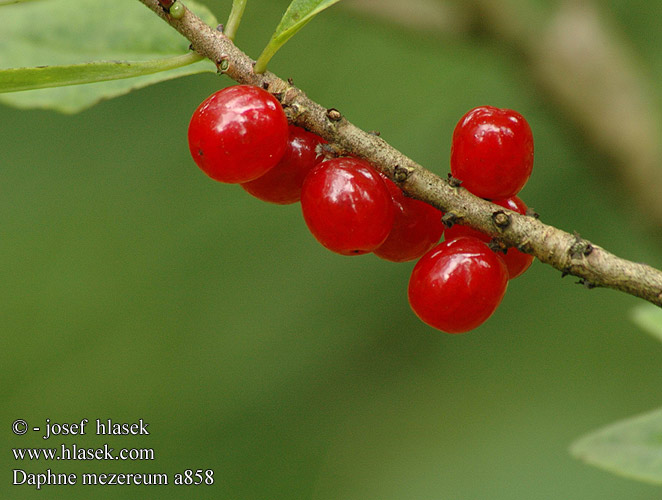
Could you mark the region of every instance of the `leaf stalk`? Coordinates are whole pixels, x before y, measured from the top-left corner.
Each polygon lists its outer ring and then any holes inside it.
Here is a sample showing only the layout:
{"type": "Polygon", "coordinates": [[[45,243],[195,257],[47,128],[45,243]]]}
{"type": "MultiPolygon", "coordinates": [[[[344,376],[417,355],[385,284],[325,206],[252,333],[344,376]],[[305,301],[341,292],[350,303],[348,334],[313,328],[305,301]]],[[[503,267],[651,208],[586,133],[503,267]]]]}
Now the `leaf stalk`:
{"type": "Polygon", "coordinates": [[[244,12],[246,6],[247,0],[233,0],[232,8],[225,27],[224,32],[225,36],[229,38],[230,40],[234,40],[244,12]]]}

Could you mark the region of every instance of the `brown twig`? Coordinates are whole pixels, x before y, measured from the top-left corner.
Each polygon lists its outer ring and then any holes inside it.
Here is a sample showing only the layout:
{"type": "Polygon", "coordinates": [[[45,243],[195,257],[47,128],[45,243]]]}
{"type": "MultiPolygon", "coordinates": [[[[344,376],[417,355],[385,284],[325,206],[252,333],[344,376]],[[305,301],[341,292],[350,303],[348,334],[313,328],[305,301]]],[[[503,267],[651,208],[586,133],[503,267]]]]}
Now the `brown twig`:
{"type": "Polygon", "coordinates": [[[179,19],[174,19],[161,8],[158,0],[140,0],[190,41],[193,50],[215,62],[220,71],[239,83],[260,86],[278,97],[292,123],[306,128],[338,146],[342,150],[365,158],[396,182],[409,195],[454,215],[455,220],[496,237],[509,246],[513,246],[532,255],[566,274],[577,276],[588,288],[603,287],[615,289],[642,298],[662,308],[662,272],[647,265],[628,261],[618,257],[575,234],[570,234],[541,222],[535,217],[515,213],[476,197],[463,188],[455,186],[428,171],[391,146],[378,136],[360,129],[345,119],[338,110],[325,108],[311,100],[300,90],[272,73],[256,74],[253,70],[253,61],[219,31],[210,27],[189,10],[179,19]],[[497,213],[509,215],[509,224],[503,225],[497,213]]]}

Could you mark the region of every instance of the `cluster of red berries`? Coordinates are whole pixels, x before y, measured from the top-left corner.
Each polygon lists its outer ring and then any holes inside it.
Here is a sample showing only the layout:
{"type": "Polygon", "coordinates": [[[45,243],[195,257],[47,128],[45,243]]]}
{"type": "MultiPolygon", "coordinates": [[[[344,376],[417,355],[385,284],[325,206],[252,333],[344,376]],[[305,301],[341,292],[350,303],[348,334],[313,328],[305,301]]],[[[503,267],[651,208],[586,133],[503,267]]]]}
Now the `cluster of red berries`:
{"type": "MultiPolygon", "coordinates": [[[[521,275],[532,263],[533,257],[514,248],[507,249],[506,253],[495,253],[486,245],[492,240],[488,235],[465,226],[455,225],[445,230],[445,241],[428,252],[415,266],[409,285],[409,301],[416,314],[426,323],[449,333],[462,333],[477,327],[490,317],[502,300],[509,280],[521,275]]],[[[530,177],[533,164],[533,139],[531,130],[525,119],[516,111],[483,106],[472,109],[460,119],[453,132],[451,152],[451,175],[472,193],[510,210],[522,214],[527,213],[527,206],[516,196],[530,177]]]]}
{"type": "MultiPolygon", "coordinates": [[[[490,316],[503,297],[509,279],[521,274],[531,263],[531,257],[512,248],[500,256],[487,247],[490,237],[469,228],[457,226],[447,229],[445,242],[438,244],[444,230],[441,212],[430,205],[406,196],[392,181],[376,170],[366,161],[353,156],[326,159],[322,138],[301,128],[290,125],[279,102],[269,93],[259,87],[238,85],[220,90],[206,99],[193,114],[188,131],[189,148],[196,163],[210,177],[220,182],[240,184],[247,192],[264,201],[279,204],[301,203],[304,220],[314,237],[329,250],[345,255],[357,255],[371,252],[388,261],[403,262],[418,259],[409,284],[409,301],[416,314],[426,323],[445,332],[458,333],[475,328],[490,316]]],[[[531,174],[533,146],[530,129],[522,117],[513,111],[484,107],[470,111],[458,125],[454,133],[451,166],[452,175],[473,193],[520,213],[526,212],[526,206],[515,196],[531,174]]]]}

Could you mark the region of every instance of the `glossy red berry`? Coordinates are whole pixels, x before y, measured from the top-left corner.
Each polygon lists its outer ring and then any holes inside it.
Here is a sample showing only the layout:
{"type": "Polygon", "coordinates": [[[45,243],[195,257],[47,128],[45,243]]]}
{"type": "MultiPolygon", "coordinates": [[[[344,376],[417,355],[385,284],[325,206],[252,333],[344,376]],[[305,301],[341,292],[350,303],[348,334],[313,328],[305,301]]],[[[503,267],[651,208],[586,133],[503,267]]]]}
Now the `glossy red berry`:
{"type": "Polygon", "coordinates": [[[403,262],[413,260],[420,257],[439,241],[444,229],[441,219],[443,215],[441,211],[422,201],[406,196],[396,184],[385,176],[380,174],[392,196],[395,213],[393,227],[385,242],[374,251],[375,255],[386,260],[397,262],[403,262]]]}
{"type": "Polygon", "coordinates": [[[367,253],[373,251],[385,241],[393,225],[394,213],[393,202],[384,182],[368,162],[354,157],[344,157],[329,160],[318,164],[307,176],[302,187],[301,200],[302,212],[306,223],[311,232],[322,245],[335,252],[345,255],[354,255],[367,253]]]}
{"type": "Polygon", "coordinates": [[[313,167],[324,160],[324,156],[317,152],[318,145],[327,142],[320,137],[299,127],[289,125],[289,138],[286,150],[279,163],[265,174],[250,182],[241,184],[242,188],[252,195],[264,201],[277,204],[290,204],[299,201],[303,182],[306,176],[313,167]]]}
{"type": "Polygon", "coordinates": [[[463,186],[477,196],[489,199],[497,199],[508,198],[517,194],[522,188],[530,177],[533,164],[533,139],[531,130],[525,119],[517,112],[507,109],[501,109],[489,106],[484,106],[471,109],[459,122],[453,132],[451,154],[451,174],[462,182],[463,186]]]}
{"type": "MultiPolygon", "coordinates": [[[[513,247],[510,247],[505,254],[497,253],[504,261],[508,269],[509,279],[516,278],[526,271],[532,263],[534,258],[532,255],[524,253],[513,247]]],[[[484,233],[463,225],[456,224],[445,230],[445,240],[448,241],[463,236],[470,236],[475,237],[485,242],[491,241],[491,237],[484,233]]],[[[520,214],[525,214],[527,210],[527,206],[516,196],[510,198],[501,200],[494,200],[493,203],[509,209],[520,214]]]]}
{"type": "Polygon", "coordinates": [[[508,280],[507,270],[503,261],[483,242],[473,237],[462,237],[439,244],[423,256],[415,266],[410,279],[408,291],[410,305],[418,317],[428,325],[448,333],[462,333],[476,328],[489,318],[500,303],[506,291],[508,280]]]}
{"type": "Polygon", "coordinates": [[[196,109],[191,119],[188,132],[189,148],[196,163],[209,177],[224,183],[241,183],[250,181],[264,174],[278,163],[285,151],[288,139],[288,126],[287,119],[279,102],[269,93],[258,87],[246,85],[237,85],[220,90],[209,97],[196,109]]]}

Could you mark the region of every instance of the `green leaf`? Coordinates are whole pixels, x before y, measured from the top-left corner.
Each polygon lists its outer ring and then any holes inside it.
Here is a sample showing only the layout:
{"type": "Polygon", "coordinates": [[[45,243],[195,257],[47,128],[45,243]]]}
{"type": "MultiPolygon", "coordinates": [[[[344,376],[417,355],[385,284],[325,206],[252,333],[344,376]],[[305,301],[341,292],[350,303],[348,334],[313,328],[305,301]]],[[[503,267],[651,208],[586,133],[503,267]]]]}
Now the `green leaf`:
{"type": "Polygon", "coordinates": [[[269,61],[280,48],[316,15],[323,10],[338,2],[340,0],[293,0],[282,18],[271,39],[256,62],[255,69],[255,73],[263,73],[269,61]]]}
{"type": "MultiPolygon", "coordinates": [[[[116,0],[110,4],[93,0],[42,0],[38,2],[24,2],[3,7],[0,19],[0,68],[11,68],[10,72],[0,70],[0,89],[10,90],[58,85],[70,85],[88,81],[113,80],[81,85],[21,91],[0,94],[0,102],[22,108],[44,108],[70,113],[78,112],[102,100],[125,94],[133,90],[176,77],[203,72],[216,72],[215,65],[188,52],[188,41],[135,0],[116,0]]],[[[190,0],[187,5],[212,26],[218,23],[208,9],[190,0]]]]}
{"type": "Polygon", "coordinates": [[[14,68],[0,71],[0,92],[11,92],[92,83],[136,77],[165,71],[181,67],[200,61],[202,57],[195,53],[190,53],[165,59],[160,59],[141,62],[96,62],[73,65],[51,66],[45,66],[30,68],[14,68]]]}
{"type": "Polygon", "coordinates": [[[0,7],[3,6],[13,4],[22,3],[30,1],[35,1],[33,0],[0,0],[0,7]]]}
{"type": "Polygon", "coordinates": [[[632,311],[632,320],[641,328],[658,339],[662,341],[662,309],[648,304],[644,304],[639,306],[632,311]]]}
{"type": "Polygon", "coordinates": [[[571,452],[574,456],[590,464],[633,479],[662,485],[662,408],[654,411],[616,423],[581,438],[572,445],[571,452]]]}

